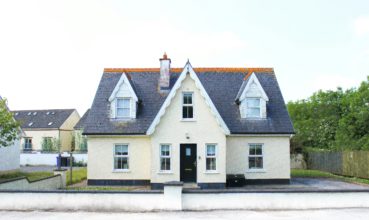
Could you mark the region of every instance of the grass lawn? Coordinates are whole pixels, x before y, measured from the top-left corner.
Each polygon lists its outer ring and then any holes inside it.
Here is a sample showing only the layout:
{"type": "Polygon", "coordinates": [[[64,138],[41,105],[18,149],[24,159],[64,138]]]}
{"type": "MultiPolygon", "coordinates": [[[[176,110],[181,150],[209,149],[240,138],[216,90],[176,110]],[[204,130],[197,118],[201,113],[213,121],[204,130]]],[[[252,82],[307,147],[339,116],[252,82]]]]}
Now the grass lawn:
{"type": "Polygon", "coordinates": [[[141,186],[143,187],[137,186],[138,187],[122,186],[85,186],[83,187],[69,187],[66,189],[70,190],[74,190],[91,191],[101,191],[99,190],[106,191],[129,191],[146,190],[150,190],[150,188],[149,187],[141,186]]]}
{"type": "Polygon", "coordinates": [[[77,169],[73,169],[72,174],[72,184],[70,181],[70,171],[68,168],[67,175],[67,185],[69,185],[81,182],[86,179],[87,179],[87,168],[85,167],[83,168],[77,169]]]}
{"type": "Polygon", "coordinates": [[[44,172],[33,172],[29,173],[25,172],[16,171],[12,172],[4,173],[0,174],[0,181],[12,179],[22,177],[27,177],[29,181],[32,181],[42,179],[51,176],[53,176],[53,174],[52,172],[48,172],[42,171],[44,172]]]}
{"type": "Polygon", "coordinates": [[[292,169],[291,172],[291,177],[300,177],[319,178],[330,178],[339,180],[347,182],[365,184],[369,184],[369,179],[365,179],[353,177],[348,177],[337,175],[327,172],[316,170],[310,170],[296,169],[292,169]]]}

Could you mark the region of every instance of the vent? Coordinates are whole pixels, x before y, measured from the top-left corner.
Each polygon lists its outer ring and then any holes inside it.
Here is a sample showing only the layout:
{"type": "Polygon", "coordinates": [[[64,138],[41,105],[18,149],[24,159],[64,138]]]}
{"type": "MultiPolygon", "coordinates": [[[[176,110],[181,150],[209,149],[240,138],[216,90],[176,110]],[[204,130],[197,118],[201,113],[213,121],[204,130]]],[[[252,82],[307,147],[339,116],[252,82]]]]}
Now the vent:
{"type": "Polygon", "coordinates": [[[33,124],[33,122],[30,122],[28,125],[30,128],[33,124]]]}
{"type": "Polygon", "coordinates": [[[28,115],[29,117],[32,113],[33,112],[28,112],[27,116],[28,115]]]}
{"type": "Polygon", "coordinates": [[[56,112],[51,112],[52,115],[56,114],[54,113],[56,112]]]}
{"type": "Polygon", "coordinates": [[[51,114],[50,113],[49,110],[46,114],[47,115],[51,114]]]}
{"type": "Polygon", "coordinates": [[[48,124],[49,126],[53,124],[53,122],[49,122],[48,124]]]}
{"type": "Polygon", "coordinates": [[[20,114],[17,112],[16,111],[15,116],[18,116],[20,114]]]}
{"type": "Polygon", "coordinates": [[[34,117],[36,114],[37,116],[37,112],[33,112],[34,117]]]}

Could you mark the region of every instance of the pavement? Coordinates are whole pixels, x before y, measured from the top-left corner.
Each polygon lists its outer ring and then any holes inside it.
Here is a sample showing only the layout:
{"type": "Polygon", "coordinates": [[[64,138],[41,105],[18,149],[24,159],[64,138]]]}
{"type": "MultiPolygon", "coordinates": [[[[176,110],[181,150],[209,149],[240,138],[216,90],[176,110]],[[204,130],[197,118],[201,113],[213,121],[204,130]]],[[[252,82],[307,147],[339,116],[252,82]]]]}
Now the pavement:
{"type": "Polygon", "coordinates": [[[0,219],[9,220],[56,220],[60,219],[64,220],[66,219],[71,220],[75,219],[79,220],[84,219],[95,220],[99,219],[110,220],[120,219],[131,220],[182,220],[184,219],[189,220],[201,219],[224,220],[231,220],[246,219],[259,220],[263,219],[274,220],[293,220],[297,219],[306,220],[328,220],[332,219],[339,220],[345,220],[350,219],[354,220],[369,219],[369,209],[352,209],[331,209],[309,210],[283,211],[243,211],[239,210],[225,211],[188,212],[153,212],[135,213],[123,212],[125,213],[113,212],[108,213],[100,212],[40,212],[36,211],[28,212],[6,211],[0,211],[0,219]]]}

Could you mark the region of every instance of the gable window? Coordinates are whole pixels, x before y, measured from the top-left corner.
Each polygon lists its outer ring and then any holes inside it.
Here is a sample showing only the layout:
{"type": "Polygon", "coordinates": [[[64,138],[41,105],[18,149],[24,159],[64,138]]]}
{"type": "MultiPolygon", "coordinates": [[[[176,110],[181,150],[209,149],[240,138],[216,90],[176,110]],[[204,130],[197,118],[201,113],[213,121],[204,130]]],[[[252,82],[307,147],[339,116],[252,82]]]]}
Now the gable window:
{"type": "Polygon", "coordinates": [[[130,117],[130,98],[117,98],[116,103],[116,117],[119,118],[126,118],[130,117]]]}
{"type": "Polygon", "coordinates": [[[216,171],[216,145],[214,144],[207,144],[206,147],[206,171],[216,171]]]}
{"type": "Polygon", "coordinates": [[[263,169],[263,145],[261,144],[249,144],[249,154],[248,159],[249,169],[263,169]]]}
{"type": "Polygon", "coordinates": [[[260,118],[261,116],[260,98],[246,98],[246,106],[247,104],[246,113],[246,117],[249,118],[260,118]]]}
{"type": "Polygon", "coordinates": [[[170,145],[166,144],[162,144],[161,146],[160,144],[160,170],[163,171],[170,171],[171,169],[171,152],[170,145]]]}
{"type": "Polygon", "coordinates": [[[115,145],[114,156],[114,169],[117,170],[129,170],[129,158],[128,145],[126,144],[117,144],[115,145]]]}
{"type": "Polygon", "coordinates": [[[193,119],[193,93],[185,92],[187,93],[183,93],[182,106],[182,118],[185,119],[193,119]]]}

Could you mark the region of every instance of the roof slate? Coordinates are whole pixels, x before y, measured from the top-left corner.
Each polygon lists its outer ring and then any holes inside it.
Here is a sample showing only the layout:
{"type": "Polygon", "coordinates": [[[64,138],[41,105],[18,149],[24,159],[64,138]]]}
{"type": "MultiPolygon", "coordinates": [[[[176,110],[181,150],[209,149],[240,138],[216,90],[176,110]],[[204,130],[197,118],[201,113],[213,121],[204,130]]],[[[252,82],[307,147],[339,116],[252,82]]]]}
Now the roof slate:
{"type": "Polygon", "coordinates": [[[84,128],[85,125],[84,125],[90,110],[89,108],[80,119],[76,125],[74,127],[75,130],[79,130],[84,128]]]}
{"type": "MultiPolygon", "coordinates": [[[[276,78],[272,68],[260,68],[254,69],[256,75],[262,86],[269,98],[267,105],[267,119],[257,120],[241,119],[240,115],[239,108],[235,101],[244,79],[249,80],[244,76],[248,75],[250,69],[242,68],[230,68],[230,72],[225,68],[194,68],[196,73],[212,101],[230,130],[232,134],[290,134],[294,133],[291,121],[289,116],[276,78]]],[[[159,69],[150,68],[152,69],[130,69],[129,73],[131,82],[134,86],[137,95],[141,101],[138,106],[137,117],[129,121],[114,120],[109,118],[110,106],[108,99],[112,92],[120,77],[123,72],[112,72],[115,70],[124,70],[122,69],[104,69],[108,71],[103,74],[99,85],[90,111],[85,122],[84,134],[95,134],[145,134],[150,125],[167,97],[167,93],[159,93],[158,90],[159,69]]],[[[171,81],[170,89],[179,77],[179,71],[171,71],[171,81]]]]}
{"type": "Polygon", "coordinates": [[[73,109],[48,109],[46,110],[16,110],[12,111],[13,114],[15,119],[21,123],[21,128],[24,129],[57,129],[61,127],[62,125],[72,113],[73,112],[77,110],[73,109]],[[53,123],[49,125],[50,121],[51,122],[53,123]],[[29,124],[32,123],[31,127],[29,124]]]}

